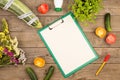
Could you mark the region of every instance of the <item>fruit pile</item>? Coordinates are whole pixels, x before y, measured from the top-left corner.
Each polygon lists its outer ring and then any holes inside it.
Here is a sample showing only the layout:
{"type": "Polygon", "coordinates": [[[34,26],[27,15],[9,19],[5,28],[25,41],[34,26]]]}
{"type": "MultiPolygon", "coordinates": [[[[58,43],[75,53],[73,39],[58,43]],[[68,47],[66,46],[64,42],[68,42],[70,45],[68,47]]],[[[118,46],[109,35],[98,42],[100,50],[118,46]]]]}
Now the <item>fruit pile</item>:
{"type": "Polygon", "coordinates": [[[116,35],[112,33],[110,33],[110,31],[112,31],[111,24],[110,24],[111,16],[110,13],[105,14],[105,28],[102,27],[98,27],[96,28],[95,33],[99,38],[103,38],[106,37],[105,41],[106,41],[107,44],[114,44],[116,42],[116,35]],[[107,33],[108,33],[108,36],[107,33]],[[109,33],[108,32],[109,32],[109,33]],[[107,35],[107,36],[106,36],[107,35]]]}

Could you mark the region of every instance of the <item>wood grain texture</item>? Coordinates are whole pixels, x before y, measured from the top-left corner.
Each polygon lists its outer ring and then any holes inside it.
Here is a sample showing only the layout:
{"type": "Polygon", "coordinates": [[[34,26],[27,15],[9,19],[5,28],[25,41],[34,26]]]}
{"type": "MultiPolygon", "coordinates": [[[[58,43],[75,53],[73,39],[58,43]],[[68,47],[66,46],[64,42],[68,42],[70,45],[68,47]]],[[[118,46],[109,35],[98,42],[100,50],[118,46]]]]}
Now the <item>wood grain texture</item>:
{"type": "MultiPolygon", "coordinates": [[[[26,31],[28,32],[24,32],[20,31],[22,32],[11,32],[11,34],[13,37],[14,39],[15,35],[18,39],[20,48],[21,47],[45,47],[44,43],[42,42],[38,34],[37,35],[37,31],[28,31],[30,32],[26,31]]],[[[105,39],[102,39],[96,36],[94,32],[85,32],[85,33],[88,38],[88,39],[94,48],[95,47],[101,47],[105,48],[106,47],[110,48],[111,47],[115,48],[116,46],[116,48],[120,46],[120,34],[119,36],[120,32],[113,32],[116,36],[117,38],[116,43],[112,45],[108,45],[105,41],[105,39]]]]}
{"type": "MultiPolygon", "coordinates": [[[[10,31],[25,31],[27,32],[32,31],[30,32],[34,31],[37,31],[38,29],[33,28],[27,25],[24,21],[20,20],[15,16],[8,16],[10,17],[6,16],[0,16],[0,21],[3,19],[1,18],[6,18],[8,22],[10,31]]],[[[83,31],[88,32],[94,32],[95,30],[98,26],[105,27],[104,24],[104,16],[97,16],[96,21],[95,19],[96,22],[95,23],[91,23],[87,26],[85,26],[79,22],[83,30],[83,31]]],[[[119,22],[120,24],[120,16],[113,16],[112,14],[111,19],[111,23],[112,31],[118,31],[116,32],[120,31],[119,22]]],[[[61,16],[51,16],[53,17],[48,16],[46,17],[39,17],[40,20],[43,25],[44,26],[45,26],[50,23],[59,18],[61,16]]],[[[1,26],[1,22],[0,23],[1,26]]]]}
{"type": "Polygon", "coordinates": [[[44,78],[49,67],[50,66],[52,65],[55,66],[55,70],[54,74],[51,79],[52,80],[78,80],[80,78],[84,78],[84,77],[88,80],[105,80],[103,79],[108,80],[118,80],[120,78],[119,73],[120,75],[120,68],[117,67],[120,67],[120,64],[106,64],[104,68],[100,74],[99,76],[95,76],[96,71],[100,65],[101,64],[91,64],[80,70],[68,78],[64,78],[60,72],[58,68],[55,64],[48,64],[44,66],[46,67],[42,68],[38,68],[36,67],[32,64],[28,64],[24,66],[22,65],[20,65],[16,67],[17,66],[7,66],[3,68],[0,69],[0,79],[3,80],[10,80],[8,79],[17,80],[30,80],[25,70],[26,67],[32,67],[36,73],[39,79],[39,80],[43,80],[43,78],[44,78]],[[8,73],[6,74],[5,71],[6,72],[8,73]],[[10,73],[12,74],[8,74],[9,73],[10,73]]]}
{"type": "MultiPolygon", "coordinates": [[[[49,16],[50,15],[51,16],[62,15],[69,11],[68,7],[69,3],[73,0],[64,0],[63,9],[63,11],[61,12],[55,12],[54,9],[53,0],[31,0],[33,1],[25,0],[20,0],[29,7],[36,15],[43,16],[49,16]],[[37,11],[37,7],[41,4],[43,3],[45,3],[49,4],[50,9],[48,13],[43,15],[43,14],[38,13],[37,11]]],[[[100,11],[99,14],[96,15],[103,15],[107,12],[109,12],[113,15],[120,15],[119,12],[120,12],[120,8],[119,4],[120,6],[119,0],[103,0],[103,6],[104,6],[103,10],[100,11]]],[[[0,15],[14,15],[9,12],[5,11],[4,11],[0,9],[0,15]]]]}
{"type": "MultiPolygon", "coordinates": [[[[23,48],[26,53],[27,58],[28,58],[26,63],[30,63],[29,64],[33,63],[34,58],[39,56],[44,58],[45,59],[47,64],[51,64],[55,63],[53,60],[53,59],[46,48],[23,48]]],[[[110,60],[108,62],[110,65],[111,63],[114,64],[120,63],[120,59],[119,61],[120,57],[120,49],[118,48],[95,48],[96,51],[99,56],[99,59],[92,64],[98,64],[102,63],[105,56],[109,53],[111,56],[110,60]]]]}

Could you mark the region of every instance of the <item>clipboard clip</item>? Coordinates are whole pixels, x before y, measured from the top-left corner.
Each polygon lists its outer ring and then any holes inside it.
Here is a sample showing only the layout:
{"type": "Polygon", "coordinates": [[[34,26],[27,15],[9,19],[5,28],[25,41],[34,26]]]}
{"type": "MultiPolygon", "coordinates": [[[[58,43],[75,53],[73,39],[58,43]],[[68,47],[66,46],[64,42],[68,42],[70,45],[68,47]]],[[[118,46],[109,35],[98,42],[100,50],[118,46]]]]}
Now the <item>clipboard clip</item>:
{"type": "Polygon", "coordinates": [[[49,30],[51,30],[60,25],[65,21],[63,19],[59,19],[61,20],[59,21],[54,25],[50,27],[49,26],[49,30]]]}

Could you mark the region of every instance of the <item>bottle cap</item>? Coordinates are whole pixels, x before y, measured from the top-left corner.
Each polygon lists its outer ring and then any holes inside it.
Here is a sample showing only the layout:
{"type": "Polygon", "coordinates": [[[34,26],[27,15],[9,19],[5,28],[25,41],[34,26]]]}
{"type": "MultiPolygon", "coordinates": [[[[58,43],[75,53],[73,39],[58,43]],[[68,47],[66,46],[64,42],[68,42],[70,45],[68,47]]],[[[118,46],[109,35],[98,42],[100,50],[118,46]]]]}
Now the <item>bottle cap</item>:
{"type": "Polygon", "coordinates": [[[58,12],[62,11],[62,8],[55,8],[55,11],[58,12]]]}

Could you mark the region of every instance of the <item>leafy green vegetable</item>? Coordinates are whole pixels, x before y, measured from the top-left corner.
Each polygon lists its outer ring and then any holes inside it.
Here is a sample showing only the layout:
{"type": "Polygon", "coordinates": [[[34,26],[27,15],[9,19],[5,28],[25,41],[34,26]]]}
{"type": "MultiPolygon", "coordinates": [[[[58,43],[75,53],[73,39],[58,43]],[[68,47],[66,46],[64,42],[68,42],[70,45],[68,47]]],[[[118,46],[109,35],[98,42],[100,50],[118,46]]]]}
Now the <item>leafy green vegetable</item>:
{"type": "Polygon", "coordinates": [[[74,14],[77,19],[82,22],[84,23],[88,22],[86,23],[90,22],[94,22],[95,17],[96,19],[96,15],[102,8],[102,0],[74,0],[71,4],[70,8],[74,14]]]}

